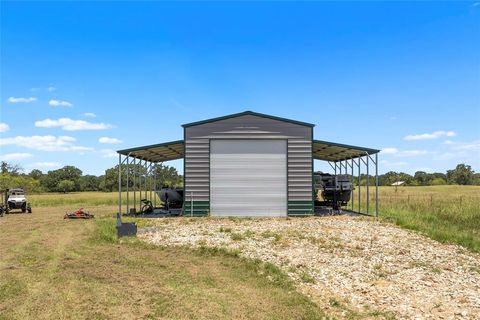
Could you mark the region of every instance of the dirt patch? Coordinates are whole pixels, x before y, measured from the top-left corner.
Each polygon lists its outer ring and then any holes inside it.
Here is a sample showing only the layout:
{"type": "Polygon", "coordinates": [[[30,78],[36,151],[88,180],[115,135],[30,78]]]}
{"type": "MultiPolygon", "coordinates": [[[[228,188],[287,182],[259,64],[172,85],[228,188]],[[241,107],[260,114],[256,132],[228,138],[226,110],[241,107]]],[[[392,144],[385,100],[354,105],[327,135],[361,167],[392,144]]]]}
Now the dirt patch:
{"type": "Polygon", "coordinates": [[[144,228],[139,237],[145,241],[164,246],[221,247],[239,251],[242,256],[274,263],[282,268],[295,282],[300,290],[310,296],[323,308],[340,317],[351,317],[355,315],[426,319],[455,318],[476,319],[480,313],[480,255],[469,251],[459,246],[442,244],[415,233],[369,219],[345,217],[329,217],[324,218],[274,219],[191,219],[185,218],[154,221],[155,227],[144,228]]]}

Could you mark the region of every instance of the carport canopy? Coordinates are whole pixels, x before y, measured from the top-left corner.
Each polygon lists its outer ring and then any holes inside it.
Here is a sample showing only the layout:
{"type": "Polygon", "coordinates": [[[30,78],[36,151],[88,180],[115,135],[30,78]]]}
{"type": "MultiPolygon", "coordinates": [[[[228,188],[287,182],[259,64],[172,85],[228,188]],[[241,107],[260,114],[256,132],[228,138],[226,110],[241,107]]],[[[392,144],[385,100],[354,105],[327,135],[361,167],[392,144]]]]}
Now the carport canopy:
{"type": "MultiPolygon", "coordinates": [[[[138,159],[144,160],[155,163],[180,159],[184,158],[184,140],[178,140],[169,142],[144,146],[116,151],[120,154],[138,159]]],[[[379,152],[380,150],[331,142],[319,140],[313,140],[313,158],[319,160],[335,162],[342,161],[375,154],[379,152]]]]}
{"type": "Polygon", "coordinates": [[[335,162],[348,160],[375,154],[379,152],[380,150],[356,146],[342,144],[319,140],[313,140],[313,158],[319,160],[335,162]]]}
{"type": "Polygon", "coordinates": [[[150,145],[121,150],[118,150],[117,153],[138,159],[155,163],[167,161],[180,159],[184,158],[184,140],[178,140],[159,144],[150,145]]]}

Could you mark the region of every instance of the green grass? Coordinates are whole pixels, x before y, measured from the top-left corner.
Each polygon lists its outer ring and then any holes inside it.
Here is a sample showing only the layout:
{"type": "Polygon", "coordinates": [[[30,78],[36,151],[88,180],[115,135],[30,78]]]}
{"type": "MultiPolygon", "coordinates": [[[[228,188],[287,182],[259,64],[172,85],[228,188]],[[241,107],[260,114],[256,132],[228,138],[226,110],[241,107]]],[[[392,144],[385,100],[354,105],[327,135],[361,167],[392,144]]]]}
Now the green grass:
{"type": "Polygon", "coordinates": [[[260,261],[240,257],[239,252],[220,248],[201,248],[197,250],[182,248],[159,247],[142,242],[135,238],[116,239],[115,220],[112,213],[115,207],[99,207],[95,210],[96,218],[92,220],[63,220],[64,207],[37,208],[32,215],[14,214],[1,218],[0,247],[0,319],[226,319],[325,319],[325,313],[308,298],[296,291],[291,281],[278,267],[260,261]]]}
{"type": "MultiPolygon", "coordinates": [[[[118,192],[74,192],[70,193],[47,193],[26,195],[33,207],[53,207],[64,206],[85,207],[108,206],[117,206],[119,198],[118,196],[118,192]]],[[[126,192],[122,192],[122,204],[125,205],[127,204],[126,192]]],[[[137,192],[136,200],[137,204],[137,210],[139,210],[140,196],[139,192],[137,192]]],[[[129,199],[130,206],[133,207],[133,193],[130,192],[129,199]]],[[[161,204],[157,197],[157,205],[161,204]]],[[[142,193],[142,198],[145,198],[145,193],[142,193]]],[[[150,193],[148,193],[148,197],[150,197],[150,193]]],[[[152,196],[153,198],[153,191],[152,196]]]]}
{"type": "MultiPolygon", "coordinates": [[[[385,221],[391,222],[408,229],[417,231],[441,242],[459,244],[473,251],[480,252],[480,186],[431,186],[427,187],[399,187],[395,193],[395,187],[381,187],[379,193],[379,217],[385,221]]],[[[372,205],[370,209],[374,208],[374,195],[371,194],[370,202],[372,205]]],[[[366,198],[362,197],[363,210],[365,210],[366,198]]],[[[362,193],[364,197],[366,191],[362,188],[362,193]]],[[[354,203],[359,204],[356,198],[354,203]]]]}

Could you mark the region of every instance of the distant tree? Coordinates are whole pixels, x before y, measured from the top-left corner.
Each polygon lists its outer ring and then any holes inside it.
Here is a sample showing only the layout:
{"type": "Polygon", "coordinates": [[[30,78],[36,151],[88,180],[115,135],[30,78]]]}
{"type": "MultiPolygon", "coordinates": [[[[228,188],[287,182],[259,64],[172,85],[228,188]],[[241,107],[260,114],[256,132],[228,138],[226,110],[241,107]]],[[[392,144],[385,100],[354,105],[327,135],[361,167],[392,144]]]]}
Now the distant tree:
{"type": "MultiPolygon", "coordinates": [[[[152,169],[152,176],[155,175],[157,180],[157,188],[164,186],[176,187],[181,185],[183,181],[182,176],[178,174],[177,170],[173,167],[161,165],[155,165],[152,169]]],[[[101,186],[101,190],[110,192],[118,190],[118,164],[115,167],[107,169],[104,176],[100,181],[101,186]]],[[[133,177],[135,172],[137,188],[139,187],[140,180],[141,178],[142,188],[144,188],[144,177],[146,172],[145,168],[139,165],[135,165],[130,164],[128,167],[129,171],[129,187],[133,189],[133,177]]],[[[127,167],[125,164],[121,166],[122,188],[125,188],[126,184],[126,177],[127,167]]]]}
{"type": "Polygon", "coordinates": [[[35,193],[44,191],[39,181],[32,178],[28,176],[14,175],[7,173],[0,173],[0,190],[2,191],[6,189],[17,188],[22,188],[28,193],[35,193]]]}
{"type": "Polygon", "coordinates": [[[447,182],[462,185],[469,185],[473,184],[474,180],[474,172],[471,167],[470,165],[462,164],[458,164],[455,169],[447,171],[447,182]]]}
{"type": "Polygon", "coordinates": [[[42,178],[43,174],[41,170],[37,169],[33,169],[28,175],[30,177],[34,179],[39,180],[42,178]]]}
{"type": "Polygon", "coordinates": [[[80,190],[80,179],[82,175],[82,171],[74,166],[66,166],[60,169],[49,171],[46,176],[42,180],[42,182],[48,191],[58,191],[57,187],[59,182],[63,180],[71,180],[74,184],[74,190],[80,190]]]}
{"type": "Polygon", "coordinates": [[[429,174],[423,171],[416,171],[414,175],[414,179],[418,184],[423,186],[428,185],[430,181],[433,177],[429,174]]]}
{"type": "Polygon", "coordinates": [[[475,173],[474,175],[473,184],[476,185],[480,185],[480,173],[475,173]]]}
{"type": "Polygon", "coordinates": [[[99,178],[93,175],[85,175],[80,177],[80,191],[96,191],[100,190],[99,187],[99,178]]]}
{"type": "Polygon", "coordinates": [[[442,173],[436,172],[431,174],[432,179],[440,178],[446,181],[447,179],[447,177],[445,173],[442,173]]]}
{"type": "Polygon", "coordinates": [[[436,177],[438,178],[433,178],[433,179],[429,181],[429,185],[444,185],[446,184],[446,180],[440,177],[436,177]]]}
{"type": "Polygon", "coordinates": [[[75,190],[75,182],[74,182],[70,180],[62,180],[58,182],[57,187],[57,191],[59,191],[65,193],[70,192],[75,190]]]}
{"type": "Polygon", "coordinates": [[[10,164],[4,161],[2,161],[0,165],[0,169],[1,173],[6,173],[16,176],[14,175],[18,175],[21,173],[22,169],[18,164],[10,164]]]}
{"type": "Polygon", "coordinates": [[[172,187],[176,187],[181,186],[183,182],[183,178],[174,167],[163,165],[156,165],[154,169],[154,171],[158,180],[161,185],[160,186],[172,187]]]}

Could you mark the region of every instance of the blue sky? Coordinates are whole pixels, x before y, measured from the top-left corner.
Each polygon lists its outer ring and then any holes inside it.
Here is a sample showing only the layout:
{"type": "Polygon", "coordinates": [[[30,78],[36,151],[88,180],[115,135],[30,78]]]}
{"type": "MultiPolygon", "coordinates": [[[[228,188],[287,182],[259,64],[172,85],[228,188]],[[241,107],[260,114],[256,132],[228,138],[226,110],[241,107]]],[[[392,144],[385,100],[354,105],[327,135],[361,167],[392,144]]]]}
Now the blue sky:
{"type": "MultiPolygon", "coordinates": [[[[181,124],[208,118],[249,110],[315,123],[315,138],[325,140],[382,149],[379,172],[392,170],[413,173],[417,170],[444,171],[460,163],[467,163],[480,173],[480,2],[402,2],[248,3],[70,2],[2,2],[1,11],[0,159],[22,165],[27,172],[36,166],[45,171],[71,164],[90,174],[101,174],[118,161],[113,150],[183,138],[181,124]]],[[[172,163],[181,171],[183,166],[178,161],[172,163]]],[[[326,167],[316,163],[317,170],[326,167]]]]}

